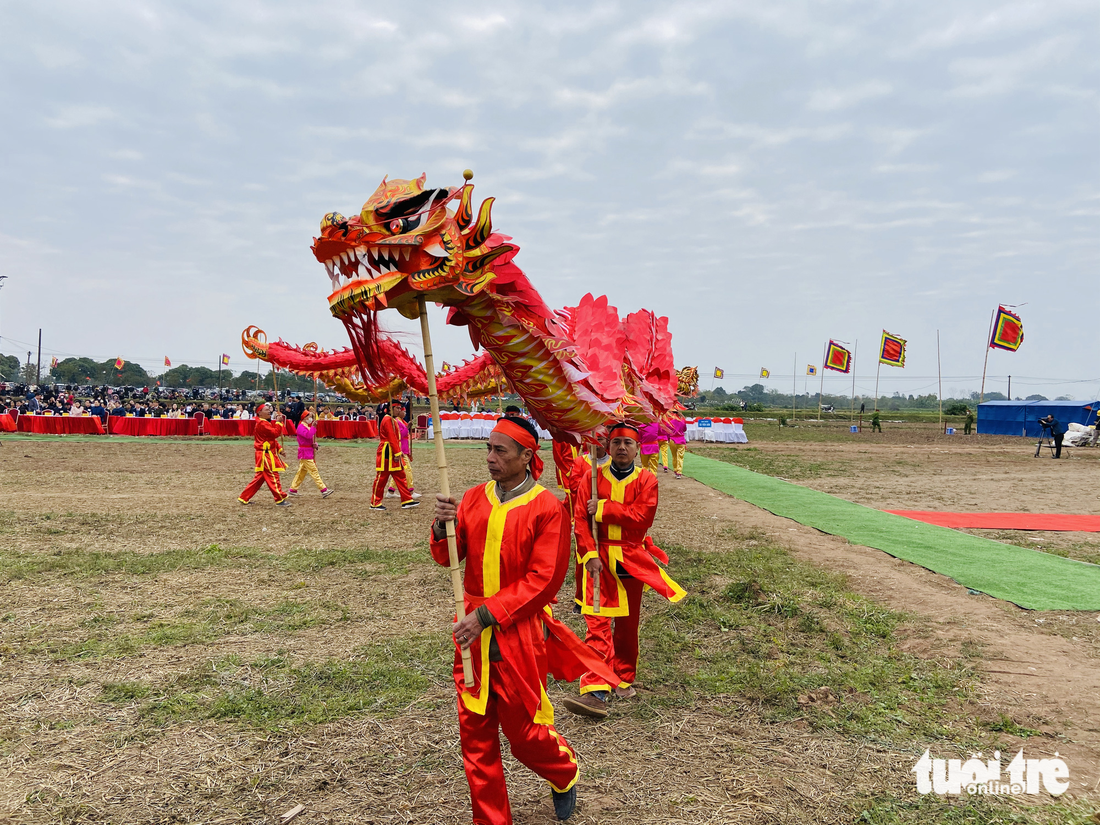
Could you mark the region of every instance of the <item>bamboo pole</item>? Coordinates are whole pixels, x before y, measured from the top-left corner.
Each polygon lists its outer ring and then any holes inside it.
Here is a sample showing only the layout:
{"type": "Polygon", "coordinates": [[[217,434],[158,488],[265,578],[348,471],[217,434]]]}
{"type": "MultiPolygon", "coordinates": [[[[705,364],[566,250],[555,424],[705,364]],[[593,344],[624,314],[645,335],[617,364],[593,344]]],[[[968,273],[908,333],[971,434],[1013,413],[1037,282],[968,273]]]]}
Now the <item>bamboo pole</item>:
{"type": "MultiPolygon", "coordinates": [[[[590,459],[592,471],[591,478],[591,499],[598,499],[598,479],[597,475],[598,469],[597,449],[594,444],[590,448],[590,459]]],[[[593,613],[600,614],[600,583],[601,575],[597,575],[593,582],[593,613]]],[[[590,516],[590,521],[595,549],[598,557],[599,540],[598,531],[598,525],[595,521],[594,516],[590,516]]]]}
{"type": "MultiPolygon", "coordinates": [[[[431,347],[429,325],[425,299],[422,294],[418,299],[424,354],[424,361],[427,378],[430,408],[433,423],[436,460],[440,478],[440,492],[446,498],[450,498],[449,477],[444,445],[434,367],[434,359],[431,347]]],[[[455,603],[457,621],[461,622],[465,617],[463,582],[460,573],[454,520],[445,522],[450,575],[455,603]]],[[[469,648],[460,647],[461,659],[465,687],[474,687],[472,657],[469,648]]]]}
{"type": "Polygon", "coordinates": [[[875,391],[875,404],[874,409],[878,411],[879,387],[879,380],[881,369],[881,349],[880,351],[880,355],[877,363],[875,391]]]}

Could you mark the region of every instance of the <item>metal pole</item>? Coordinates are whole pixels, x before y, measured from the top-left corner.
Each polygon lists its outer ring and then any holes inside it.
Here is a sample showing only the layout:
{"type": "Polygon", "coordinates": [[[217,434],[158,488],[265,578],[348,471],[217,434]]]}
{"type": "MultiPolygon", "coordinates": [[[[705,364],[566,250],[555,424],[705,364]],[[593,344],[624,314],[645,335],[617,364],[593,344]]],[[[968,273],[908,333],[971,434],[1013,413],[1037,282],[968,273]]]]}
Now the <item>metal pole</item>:
{"type": "Polygon", "coordinates": [[[989,330],[986,340],[985,355],[979,402],[979,406],[984,400],[984,387],[988,362],[988,358],[992,336],[993,323],[996,316],[996,309],[991,314],[989,330]]]}
{"type": "Polygon", "coordinates": [[[1011,387],[1011,375],[1009,375],[1008,378],[1008,400],[1010,401],[1012,400],[1011,387]]]}
{"type": "Polygon", "coordinates": [[[795,351],[792,378],[792,426],[796,419],[796,400],[797,390],[796,386],[797,376],[797,353],[795,351]]]}
{"type": "Polygon", "coordinates": [[[40,327],[38,334],[38,354],[37,361],[36,384],[41,384],[41,349],[42,331],[40,327]]]}
{"type": "Polygon", "coordinates": [[[855,414],[854,409],[855,385],[856,381],[856,364],[858,353],[858,339],[856,339],[853,354],[851,365],[852,377],[852,389],[851,400],[850,421],[854,419],[855,414]]]}
{"type": "MultiPolygon", "coordinates": [[[[439,408],[439,402],[435,376],[434,359],[431,347],[429,325],[424,295],[419,295],[418,301],[424,352],[424,362],[427,379],[437,465],[440,478],[440,491],[444,498],[450,498],[449,478],[439,408]]],[[[459,565],[454,520],[445,523],[450,575],[456,609],[457,622],[465,619],[464,590],[459,565]]],[[[474,687],[472,656],[469,648],[460,648],[465,687],[474,687]]]]}
{"type": "Polygon", "coordinates": [[[942,391],[942,372],[940,352],[940,339],[939,330],[937,330],[937,359],[938,381],[939,411],[939,428],[943,429],[942,391]]]}

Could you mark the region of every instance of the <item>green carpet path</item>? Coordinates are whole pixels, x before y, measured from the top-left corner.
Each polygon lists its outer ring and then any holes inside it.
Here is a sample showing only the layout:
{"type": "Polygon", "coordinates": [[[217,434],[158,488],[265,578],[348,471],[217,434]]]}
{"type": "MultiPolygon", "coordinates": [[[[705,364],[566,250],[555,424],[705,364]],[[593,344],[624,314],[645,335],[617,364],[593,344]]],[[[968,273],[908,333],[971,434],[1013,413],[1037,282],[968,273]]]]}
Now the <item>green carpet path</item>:
{"type": "Polygon", "coordinates": [[[712,488],[799,523],[916,564],[949,577],[968,588],[1031,610],[1100,610],[1100,566],[1006,544],[893,515],[717,460],[688,453],[685,457],[685,474],[712,488]]]}

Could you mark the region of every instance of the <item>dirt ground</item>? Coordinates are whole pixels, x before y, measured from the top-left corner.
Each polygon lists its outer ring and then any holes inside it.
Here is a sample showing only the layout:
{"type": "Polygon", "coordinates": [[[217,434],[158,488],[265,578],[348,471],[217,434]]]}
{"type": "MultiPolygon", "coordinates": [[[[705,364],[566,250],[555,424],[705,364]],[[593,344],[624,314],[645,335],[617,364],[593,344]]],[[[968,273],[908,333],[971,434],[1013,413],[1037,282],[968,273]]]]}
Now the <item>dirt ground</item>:
{"type": "MultiPolygon", "coordinates": [[[[146,554],[216,545],[277,554],[303,549],[375,547],[409,555],[408,568],[372,575],[369,561],[356,570],[182,568],[147,576],[11,578],[0,586],[0,822],[274,822],[300,802],[308,809],[296,822],[453,823],[469,821],[450,683],[432,682],[422,698],[390,718],[348,718],[286,733],[249,732],[227,723],[201,722],[152,727],[138,718],[135,705],[108,705],[100,698],[105,682],[158,682],[234,654],[245,660],[276,653],[297,660],[352,657],[368,643],[448,627],[449,582],[443,570],[423,563],[430,509],[367,511],[374,444],[322,445],[317,462],[336,495],[323,501],[310,485],[288,511],[276,511],[264,490],[248,509],[234,501],[249,476],[250,445],[240,442],[4,440],[0,550],[50,558],[73,550],[146,554]],[[133,655],[64,658],[32,651],[44,633],[52,646],[85,636],[90,623],[109,618],[121,631],[149,618],[175,619],[209,595],[258,603],[274,603],[289,594],[347,619],[286,633],[231,634],[198,644],[145,647],[133,655]]],[[[695,483],[660,474],[662,506],[653,532],[666,541],[690,544],[726,525],[759,529],[802,558],[848,575],[854,590],[914,616],[898,645],[922,658],[949,660],[981,646],[982,701],[1041,733],[1019,743],[1033,756],[1061,755],[1070,764],[1073,796],[1093,798],[1100,786],[1100,624],[1094,614],[1032,614],[984,597],[975,597],[946,578],[777,517],[695,483]]],[[[755,709],[733,702],[665,709],[653,719],[626,718],[596,725],[559,713],[556,721],[586,767],[578,823],[848,823],[844,802],[911,786],[908,768],[919,754],[898,753],[888,746],[761,720],[755,709]]],[[[1062,463],[1017,456],[1022,442],[945,441],[888,432],[881,442],[748,444],[762,453],[795,454],[840,469],[796,481],[865,504],[890,509],[1019,510],[1096,513],[1097,458],[1079,451],[1062,463]]],[[[544,785],[509,759],[508,782],[517,823],[554,822],[544,785]]],[[[457,492],[485,479],[480,449],[458,446],[448,453],[457,492]]],[[[426,499],[436,491],[430,451],[421,450],[415,467],[426,499]]]]}

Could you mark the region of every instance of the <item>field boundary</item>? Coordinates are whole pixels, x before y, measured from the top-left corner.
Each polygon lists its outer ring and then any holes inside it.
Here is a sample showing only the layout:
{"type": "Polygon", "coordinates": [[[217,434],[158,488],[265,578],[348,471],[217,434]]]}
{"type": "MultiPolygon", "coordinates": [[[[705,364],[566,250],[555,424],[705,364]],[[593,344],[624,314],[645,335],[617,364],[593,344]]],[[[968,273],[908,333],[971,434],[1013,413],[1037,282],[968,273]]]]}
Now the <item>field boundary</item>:
{"type": "Polygon", "coordinates": [[[685,457],[685,473],[709,487],[799,523],[916,564],[956,580],[960,585],[1031,610],[1100,610],[1100,566],[1011,545],[900,517],[717,460],[688,453],[685,457]]]}

